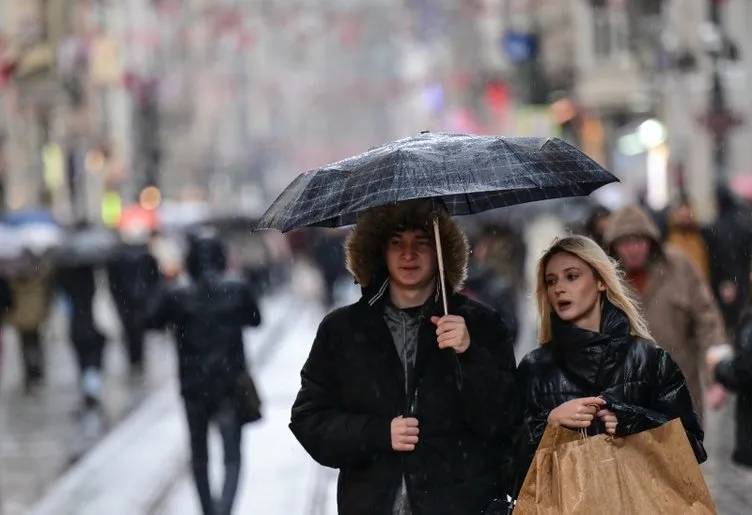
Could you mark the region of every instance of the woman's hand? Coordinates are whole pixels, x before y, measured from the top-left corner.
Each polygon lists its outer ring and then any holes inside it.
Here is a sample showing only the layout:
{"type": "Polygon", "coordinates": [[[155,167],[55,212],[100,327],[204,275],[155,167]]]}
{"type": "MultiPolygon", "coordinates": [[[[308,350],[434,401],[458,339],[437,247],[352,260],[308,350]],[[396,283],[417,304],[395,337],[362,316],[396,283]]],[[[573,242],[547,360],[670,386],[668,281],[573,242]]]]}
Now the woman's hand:
{"type": "Polygon", "coordinates": [[[573,399],[563,403],[551,411],[548,416],[548,423],[555,426],[563,426],[572,429],[586,428],[590,426],[599,408],[605,405],[606,401],[599,397],[586,397],[582,398],[573,399]]]}
{"type": "Polygon", "coordinates": [[[618,422],[616,415],[611,411],[607,409],[601,409],[595,414],[601,421],[604,424],[606,432],[611,435],[615,435],[618,422]]]}

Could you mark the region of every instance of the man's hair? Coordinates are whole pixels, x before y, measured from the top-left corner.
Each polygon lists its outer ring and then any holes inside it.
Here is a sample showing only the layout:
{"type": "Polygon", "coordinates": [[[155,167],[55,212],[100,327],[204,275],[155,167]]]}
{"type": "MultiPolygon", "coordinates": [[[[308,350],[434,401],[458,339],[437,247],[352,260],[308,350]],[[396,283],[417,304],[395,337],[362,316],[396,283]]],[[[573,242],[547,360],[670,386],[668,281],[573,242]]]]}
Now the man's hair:
{"type": "Polygon", "coordinates": [[[388,275],[384,258],[384,248],[390,237],[394,234],[408,230],[423,230],[433,243],[432,221],[434,216],[439,217],[439,231],[442,244],[447,284],[452,291],[460,290],[467,274],[467,264],[469,249],[466,237],[445,210],[436,210],[430,201],[416,200],[397,204],[369,209],[361,214],[355,227],[345,243],[347,267],[359,284],[366,287],[388,275]]]}

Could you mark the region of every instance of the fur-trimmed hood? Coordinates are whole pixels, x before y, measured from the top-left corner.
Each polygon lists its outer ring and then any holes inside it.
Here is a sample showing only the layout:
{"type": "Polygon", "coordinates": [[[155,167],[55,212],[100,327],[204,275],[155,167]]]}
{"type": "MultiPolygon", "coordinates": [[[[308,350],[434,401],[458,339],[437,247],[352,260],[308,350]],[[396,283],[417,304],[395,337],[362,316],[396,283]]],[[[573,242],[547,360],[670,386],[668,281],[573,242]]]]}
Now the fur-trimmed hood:
{"type": "MultiPolygon", "coordinates": [[[[433,237],[432,218],[434,212],[430,201],[419,200],[404,202],[395,205],[373,208],[361,214],[356,225],[348,237],[345,246],[347,268],[361,286],[366,289],[376,286],[388,276],[384,256],[384,248],[389,237],[398,229],[423,228],[433,237]]],[[[448,291],[457,292],[462,288],[467,275],[469,247],[465,234],[444,210],[438,210],[439,226],[448,291]]]]}

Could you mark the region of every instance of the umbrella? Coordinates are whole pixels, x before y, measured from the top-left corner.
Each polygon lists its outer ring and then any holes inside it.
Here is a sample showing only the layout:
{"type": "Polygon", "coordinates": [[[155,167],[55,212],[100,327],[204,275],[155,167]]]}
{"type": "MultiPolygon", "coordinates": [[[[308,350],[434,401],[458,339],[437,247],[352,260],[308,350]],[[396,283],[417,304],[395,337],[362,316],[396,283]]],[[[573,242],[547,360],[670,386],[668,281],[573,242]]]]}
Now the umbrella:
{"type": "Polygon", "coordinates": [[[32,209],[30,210],[21,210],[9,212],[4,215],[2,221],[8,225],[17,226],[32,224],[52,225],[59,226],[50,211],[32,209]]]}
{"type": "MultiPolygon", "coordinates": [[[[432,199],[446,209],[450,215],[465,215],[495,208],[546,199],[587,195],[599,187],[618,180],[577,148],[557,138],[509,137],[433,133],[423,132],[417,136],[405,138],[370,150],[364,153],[299,175],[276,199],[257,224],[256,229],[276,229],[284,232],[304,226],[324,226],[333,227],[355,223],[358,214],[370,208],[416,199],[432,199]]],[[[440,273],[443,285],[443,257],[438,232],[438,219],[433,219],[440,273]]]]}
{"type": "Polygon", "coordinates": [[[7,213],[2,218],[3,225],[14,230],[19,244],[33,253],[39,255],[57,247],[62,243],[63,231],[50,212],[43,210],[20,210],[7,213]]]}
{"type": "Polygon", "coordinates": [[[99,227],[87,227],[77,229],[68,234],[65,241],[55,253],[55,259],[57,264],[64,267],[85,266],[93,266],[106,263],[112,256],[119,244],[118,238],[109,230],[99,227]]]}

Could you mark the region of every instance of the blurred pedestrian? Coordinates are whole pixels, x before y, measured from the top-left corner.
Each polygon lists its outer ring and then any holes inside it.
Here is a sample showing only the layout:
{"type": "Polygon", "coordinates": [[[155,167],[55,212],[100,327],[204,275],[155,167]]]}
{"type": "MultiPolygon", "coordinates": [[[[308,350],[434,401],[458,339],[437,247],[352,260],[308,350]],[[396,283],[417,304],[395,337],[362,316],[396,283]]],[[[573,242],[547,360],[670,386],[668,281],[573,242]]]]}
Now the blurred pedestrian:
{"type": "Polygon", "coordinates": [[[456,292],[462,287],[468,256],[466,237],[446,212],[439,213],[450,315],[442,316],[436,252],[431,228],[432,204],[419,201],[372,209],[361,215],[346,244],[347,267],[364,290],[359,302],[331,312],[321,323],[308,358],[301,372],[302,385],[292,409],[290,428],[306,450],[319,464],[340,469],[338,488],[338,512],[343,515],[382,514],[456,514],[479,513],[507,485],[501,485],[500,470],[510,451],[503,441],[517,417],[514,384],[515,364],[509,332],[494,312],[456,292]]]}
{"type": "Polygon", "coordinates": [[[685,378],[669,354],[655,344],[635,300],[630,295],[614,263],[595,241],[583,236],[571,236],[554,242],[539,261],[536,276],[536,296],[539,319],[539,347],[524,357],[519,366],[520,387],[524,397],[525,451],[518,470],[520,480],[524,477],[547,425],[566,427],[573,430],[585,429],[589,435],[602,433],[623,436],[654,428],[679,417],[699,463],[707,458],[703,445],[703,433],[694,410],[685,378]]]}
{"type": "Polygon", "coordinates": [[[45,364],[41,328],[48,318],[50,304],[52,296],[52,267],[47,258],[26,249],[18,269],[9,281],[10,296],[13,300],[13,306],[8,313],[6,318],[7,322],[15,328],[19,338],[24,371],[24,388],[27,393],[31,393],[42,384],[45,374],[45,364]]]}
{"type": "Polygon", "coordinates": [[[669,208],[667,230],[665,242],[683,253],[691,260],[706,282],[710,285],[710,267],[707,242],[702,230],[695,217],[694,210],[688,197],[682,195],[676,203],[669,208]]]}
{"type": "Polygon", "coordinates": [[[149,245],[150,229],[144,225],[132,225],[121,228],[120,233],[122,243],[107,266],[108,278],[111,293],[121,321],[127,346],[131,377],[142,377],[144,364],[144,341],[147,303],[154,295],[159,287],[160,275],[157,262],[150,252],[149,245]]]}
{"type": "Polygon", "coordinates": [[[512,259],[509,246],[504,245],[504,237],[500,236],[498,226],[485,227],[473,245],[470,264],[467,279],[462,293],[472,299],[483,303],[492,308],[498,313],[507,329],[512,342],[517,342],[518,325],[517,305],[518,293],[515,287],[515,280],[516,274],[511,273],[512,267],[509,263],[512,259]],[[499,267],[499,261],[507,261],[499,267]],[[506,254],[506,260],[503,256],[499,254],[506,254]]]}
{"type": "Polygon", "coordinates": [[[241,431],[243,421],[237,405],[237,385],[239,378],[248,377],[243,341],[243,328],[260,324],[260,311],[246,281],[226,271],[225,247],[217,238],[210,235],[197,235],[191,239],[186,261],[189,278],[183,283],[178,282],[162,292],[151,306],[147,318],[147,327],[159,329],[170,327],[174,334],[177,349],[180,385],[189,429],[193,476],[204,515],[225,515],[231,512],[237,488],[241,466],[241,431]],[[223,440],[225,476],[220,498],[215,503],[210,487],[208,469],[208,429],[210,422],[217,425],[223,440]]]}
{"type": "Polygon", "coordinates": [[[324,288],[323,303],[325,308],[329,309],[333,307],[335,303],[335,289],[337,281],[347,273],[344,264],[344,234],[341,230],[335,229],[324,229],[314,234],[312,245],[312,256],[315,263],[321,274],[324,288]]]}
{"type": "Polygon", "coordinates": [[[708,353],[708,365],[713,372],[715,380],[725,388],[738,393],[736,404],[736,420],[735,447],[731,459],[740,464],[752,467],[752,306],[750,306],[742,316],[736,333],[734,354],[724,358],[723,351],[715,352],[712,348],[708,353]]]}
{"type": "Polygon", "coordinates": [[[58,270],[58,283],[67,295],[70,303],[69,336],[74,348],[79,368],[81,391],[85,407],[99,407],[101,399],[103,380],[102,376],[103,352],[106,338],[98,328],[94,319],[93,304],[96,291],[96,265],[84,263],[61,266],[58,270]]]}
{"type": "Polygon", "coordinates": [[[649,329],[658,345],[667,350],[679,366],[686,378],[697,413],[703,417],[703,376],[705,352],[710,346],[726,342],[722,318],[708,286],[697,269],[686,255],[661,244],[657,227],[645,212],[637,206],[627,206],[613,214],[605,238],[609,250],[620,262],[625,272],[628,283],[636,293],[642,305],[649,329]]]}
{"type": "Polygon", "coordinates": [[[742,310],[750,298],[750,277],[752,257],[752,217],[749,212],[743,208],[727,187],[722,186],[717,188],[717,219],[709,226],[708,241],[710,256],[710,272],[713,291],[721,309],[727,329],[731,332],[736,326],[742,310]]]}
{"type": "Polygon", "coordinates": [[[607,208],[599,204],[593,207],[583,227],[584,234],[594,240],[603,248],[605,248],[604,237],[609,221],[612,212],[607,208]]]}
{"type": "MultiPolygon", "coordinates": [[[[14,302],[11,289],[9,284],[5,277],[0,276],[0,319],[5,319],[14,302]]],[[[4,335],[1,329],[0,332],[0,370],[2,370],[3,358],[3,349],[4,335]]]]}

